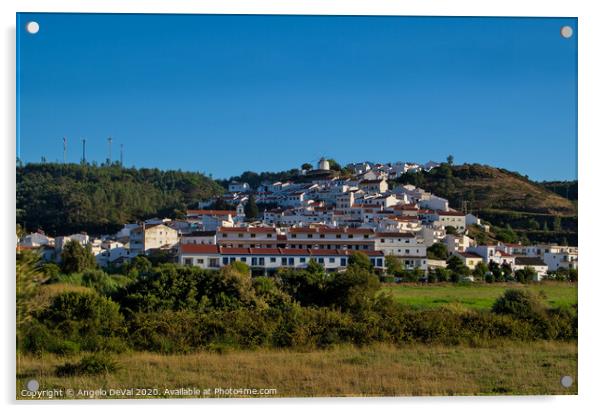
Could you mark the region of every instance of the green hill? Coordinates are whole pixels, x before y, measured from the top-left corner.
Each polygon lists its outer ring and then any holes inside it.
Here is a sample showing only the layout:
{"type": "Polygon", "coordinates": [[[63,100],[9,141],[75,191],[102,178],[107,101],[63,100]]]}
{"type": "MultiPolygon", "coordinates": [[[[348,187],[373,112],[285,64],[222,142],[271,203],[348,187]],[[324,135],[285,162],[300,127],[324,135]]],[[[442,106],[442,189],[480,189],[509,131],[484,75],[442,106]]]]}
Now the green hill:
{"type": "Polygon", "coordinates": [[[67,234],[79,231],[87,231],[92,234],[109,233],[116,231],[126,222],[157,216],[176,216],[178,212],[196,203],[200,199],[205,199],[223,193],[223,188],[209,178],[199,173],[153,169],[122,168],[118,165],[104,166],[69,164],[44,163],[18,166],[16,171],[17,179],[16,191],[17,223],[29,231],[41,229],[52,235],[67,234]]]}

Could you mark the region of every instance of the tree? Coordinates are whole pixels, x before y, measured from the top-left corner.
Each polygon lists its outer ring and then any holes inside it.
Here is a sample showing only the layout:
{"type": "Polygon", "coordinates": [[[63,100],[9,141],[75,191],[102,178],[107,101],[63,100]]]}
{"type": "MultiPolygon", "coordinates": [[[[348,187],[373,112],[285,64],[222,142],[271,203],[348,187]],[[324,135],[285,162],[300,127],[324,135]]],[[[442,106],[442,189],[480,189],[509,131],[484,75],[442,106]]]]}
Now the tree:
{"type": "Polygon", "coordinates": [[[336,274],[332,282],[331,294],[332,302],[339,305],[344,310],[353,310],[356,314],[371,305],[376,295],[380,288],[380,283],[377,277],[369,271],[358,265],[349,266],[346,271],[336,274]]]}
{"type": "Polygon", "coordinates": [[[387,271],[388,274],[396,276],[402,276],[402,275],[404,271],[404,265],[401,260],[397,257],[390,255],[385,256],[385,260],[387,271]]]}
{"type": "Polygon", "coordinates": [[[450,154],[450,155],[447,156],[447,162],[450,166],[453,165],[454,161],[454,156],[450,154]]]}
{"type": "Polygon", "coordinates": [[[304,163],[301,165],[301,169],[307,171],[312,170],[313,168],[313,166],[309,163],[304,163]]]}
{"type": "Polygon", "coordinates": [[[323,274],[324,272],[324,267],[320,264],[314,259],[310,259],[307,265],[306,271],[311,274],[323,274]]]}
{"type": "Polygon", "coordinates": [[[445,229],[447,235],[457,235],[457,231],[456,227],[452,226],[446,226],[445,229]]]}
{"type": "Polygon", "coordinates": [[[259,210],[254,195],[250,195],[250,196],[247,202],[244,207],[244,210],[246,218],[250,220],[253,219],[257,218],[259,215],[259,210]]]}
{"type": "Polygon", "coordinates": [[[553,230],[557,232],[561,231],[562,229],[562,224],[560,216],[556,215],[554,218],[553,225],[553,230]]]}
{"type": "Polygon", "coordinates": [[[442,260],[447,260],[449,254],[448,253],[447,247],[442,243],[436,242],[438,243],[435,243],[431,246],[427,248],[427,256],[429,259],[442,260]]]}
{"type": "Polygon", "coordinates": [[[152,265],[151,261],[147,258],[143,256],[136,256],[131,262],[130,266],[128,269],[128,275],[134,277],[145,274],[149,273],[152,269],[152,265]]]}
{"type": "Polygon", "coordinates": [[[41,307],[40,303],[35,299],[38,293],[39,287],[46,279],[45,275],[40,271],[39,264],[39,256],[35,253],[28,251],[18,252],[16,259],[16,320],[17,340],[21,340],[24,326],[32,319],[32,314],[41,307]]]}
{"type": "Polygon", "coordinates": [[[489,267],[489,271],[492,273],[493,279],[495,282],[503,281],[504,277],[503,278],[503,273],[498,263],[494,262],[495,261],[490,261],[488,267],[489,267]]]}
{"type": "Polygon", "coordinates": [[[240,261],[236,261],[232,263],[231,262],[230,266],[232,269],[243,275],[250,275],[251,273],[250,267],[245,263],[240,261]]]}
{"type": "Polygon", "coordinates": [[[328,159],[330,170],[337,171],[339,171],[339,173],[342,169],[341,165],[334,159],[328,159]]]}
{"type": "Polygon", "coordinates": [[[349,258],[349,266],[355,267],[369,271],[372,271],[373,267],[368,256],[366,254],[359,252],[353,252],[349,258]]]}
{"type": "Polygon", "coordinates": [[[507,263],[503,263],[501,267],[502,272],[505,280],[508,280],[512,278],[512,267],[507,263]]]}
{"type": "Polygon", "coordinates": [[[208,208],[208,209],[215,210],[231,210],[234,208],[229,204],[221,197],[218,197],[208,208]]]}
{"type": "Polygon", "coordinates": [[[527,266],[526,268],[515,271],[515,280],[521,283],[526,283],[535,280],[537,276],[537,272],[535,271],[533,267],[527,266]]]}
{"type": "Polygon", "coordinates": [[[470,274],[470,270],[462,261],[458,256],[452,255],[447,262],[447,268],[451,273],[452,281],[457,282],[461,276],[466,276],[470,274]]]}
{"type": "Polygon", "coordinates": [[[63,272],[67,274],[81,272],[86,269],[92,269],[97,267],[95,258],[90,249],[89,246],[83,247],[78,241],[70,240],[64,246],[61,256],[61,264],[63,272]]]}
{"type": "Polygon", "coordinates": [[[487,266],[484,262],[480,261],[476,265],[473,271],[473,277],[474,275],[476,279],[477,278],[483,279],[489,270],[487,266]]]}

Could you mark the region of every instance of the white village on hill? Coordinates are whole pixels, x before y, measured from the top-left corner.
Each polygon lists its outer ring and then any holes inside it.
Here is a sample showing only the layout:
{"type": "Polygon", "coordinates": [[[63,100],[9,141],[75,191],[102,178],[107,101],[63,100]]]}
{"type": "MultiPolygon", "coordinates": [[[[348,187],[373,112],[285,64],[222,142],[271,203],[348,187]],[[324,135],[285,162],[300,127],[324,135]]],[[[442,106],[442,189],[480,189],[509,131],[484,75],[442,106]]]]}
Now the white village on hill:
{"type": "Polygon", "coordinates": [[[95,238],[83,233],[51,237],[41,232],[28,234],[18,241],[20,249],[38,249],[46,261],[60,262],[61,252],[68,241],[75,241],[91,249],[101,267],[118,266],[140,255],[147,255],[162,251],[171,254],[178,264],[217,270],[236,261],[245,262],[255,274],[270,275],[280,268],[305,268],[312,259],[329,271],[345,270],[351,253],[360,252],[366,254],[377,272],[386,274],[386,256],[395,256],[407,270],[419,269],[426,273],[448,265],[445,260],[427,258],[427,249],[436,243],[443,243],[450,255],[456,255],[467,268],[473,269],[481,262],[488,265],[492,262],[509,267],[514,271],[531,267],[535,282],[560,269],[577,269],[578,260],[577,247],[545,244],[526,245],[497,242],[489,245],[480,245],[467,235],[469,226],[475,226],[486,232],[490,230],[476,215],[450,208],[448,200],[411,185],[400,185],[390,188],[389,182],[404,174],[438,167],[439,163],[431,162],[422,165],[411,163],[376,164],[369,162],[350,164],[351,177],[342,178],[330,170],[329,161],[322,157],[314,169],[299,170],[299,178],[292,182],[264,182],[254,189],[246,182],[230,182],[227,192],[219,200],[231,207],[227,210],[210,209],[217,199],[200,201],[196,209],[188,210],[182,219],[155,218],[140,222],[127,223],[116,233],[95,238]],[[250,201],[264,207],[254,220],[246,216],[245,207],[250,201]]]}

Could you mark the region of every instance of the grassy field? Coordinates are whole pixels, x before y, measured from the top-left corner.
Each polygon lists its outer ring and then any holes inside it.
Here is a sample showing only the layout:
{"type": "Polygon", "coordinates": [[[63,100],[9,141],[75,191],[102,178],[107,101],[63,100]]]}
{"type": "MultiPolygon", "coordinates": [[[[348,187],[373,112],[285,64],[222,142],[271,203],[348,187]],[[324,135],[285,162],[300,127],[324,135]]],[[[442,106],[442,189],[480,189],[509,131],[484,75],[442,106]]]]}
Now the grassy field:
{"type": "Polygon", "coordinates": [[[30,379],[35,378],[40,384],[39,390],[60,389],[89,390],[138,388],[155,389],[163,398],[165,389],[198,388],[201,393],[207,388],[214,398],[214,388],[239,388],[276,389],[276,394],[268,397],[346,396],[474,395],[539,394],[577,394],[577,346],[575,342],[499,342],[489,347],[443,346],[414,345],[400,348],[384,345],[376,345],[364,348],[349,346],[329,350],[305,352],[280,350],[238,351],[222,354],[206,352],[184,355],[162,355],[147,353],[134,353],[115,356],[120,368],[116,373],[91,376],[59,377],[54,373],[57,366],[80,358],[65,358],[49,355],[40,357],[20,356],[17,361],[17,399],[29,399],[21,394],[30,379]],[[560,386],[560,378],[565,375],[571,375],[576,381],[569,389],[560,386]]]}
{"type": "Polygon", "coordinates": [[[497,283],[491,284],[477,283],[465,285],[447,284],[428,284],[424,285],[412,284],[390,284],[383,287],[383,291],[390,292],[397,301],[415,308],[431,308],[447,304],[458,303],[467,307],[477,309],[490,309],[496,299],[508,288],[528,289],[537,294],[543,293],[548,304],[553,307],[572,305],[577,303],[577,284],[564,282],[543,282],[535,284],[518,284],[497,283]]]}

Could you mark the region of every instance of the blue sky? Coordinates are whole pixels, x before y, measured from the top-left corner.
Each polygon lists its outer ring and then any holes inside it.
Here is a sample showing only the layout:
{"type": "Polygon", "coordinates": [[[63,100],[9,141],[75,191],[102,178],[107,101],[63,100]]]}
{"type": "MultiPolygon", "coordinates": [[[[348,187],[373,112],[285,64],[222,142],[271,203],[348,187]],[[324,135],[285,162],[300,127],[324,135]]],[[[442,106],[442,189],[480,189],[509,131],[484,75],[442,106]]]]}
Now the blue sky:
{"type": "Polygon", "coordinates": [[[101,162],[107,158],[107,136],[113,137],[113,160],[118,158],[120,144],[124,144],[124,164],[129,165],[199,171],[222,178],[250,170],[260,171],[289,169],[324,155],[345,163],[357,161],[440,161],[453,154],[457,163],[478,162],[514,170],[538,180],[577,179],[577,19],[568,18],[480,18],[172,15],[46,14],[25,13],[17,15],[18,154],[24,162],[62,161],[62,136],[68,138],[68,162],[80,162],[82,137],[87,139],[87,160],[101,162]],[[36,35],[27,34],[25,24],[33,19],[41,25],[36,35]],[[576,34],[568,40],[559,35],[562,25],[570,25],[576,34]]]}

